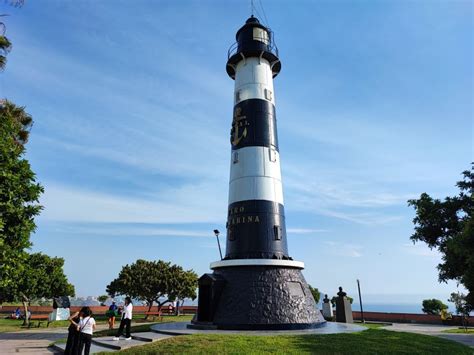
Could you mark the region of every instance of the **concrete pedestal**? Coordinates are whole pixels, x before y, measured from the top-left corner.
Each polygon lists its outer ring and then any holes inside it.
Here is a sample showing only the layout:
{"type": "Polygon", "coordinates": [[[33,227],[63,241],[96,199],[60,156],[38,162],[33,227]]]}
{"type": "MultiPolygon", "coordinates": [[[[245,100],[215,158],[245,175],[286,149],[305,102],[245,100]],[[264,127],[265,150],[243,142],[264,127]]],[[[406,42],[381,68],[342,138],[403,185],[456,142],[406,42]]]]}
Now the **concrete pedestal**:
{"type": "Polygon", "coordinates": [[[342,298],[338,297],[336,303],[336,321],[338,322],[349,323],[353,323],[353,319],[351,306],[350,301],[346,298],[342,298]]]}
{"type": "Polygon", "coordinates": [[[325,318],[328,319],[333,317],[334,315],[333,308],[331,303],[323,303],[322,313],[325,318]]]}
{"type": "MultiPolygon", "coordinates": [[[[214,307],[209,307],[209,311],[212,316],[206,319],[206,314],[198,313],[198,319],[213,325],[220,329],[247,329],[251,330],[280,329],[302,329],[315,327],[323,325],[325,321],[317,307],[307,284],[300,269],[288,267],[258,266],[239,266],[235,267],[225,267],[215,269],[213,274],[204,275],[201,279],[207,278],[217,286],[212,286],[207,290],[200,285],[200,297],[206,294],[212,294],[214,307]]],[[[197,312],[205,311],[202,309],[197,312]]]]}
{"type": "Polygon", "coordinates": [[[49,321],[66,320],[67,320],[70,315],[70,309],[68,308],[55,308],[49,315],[49,321]]]}

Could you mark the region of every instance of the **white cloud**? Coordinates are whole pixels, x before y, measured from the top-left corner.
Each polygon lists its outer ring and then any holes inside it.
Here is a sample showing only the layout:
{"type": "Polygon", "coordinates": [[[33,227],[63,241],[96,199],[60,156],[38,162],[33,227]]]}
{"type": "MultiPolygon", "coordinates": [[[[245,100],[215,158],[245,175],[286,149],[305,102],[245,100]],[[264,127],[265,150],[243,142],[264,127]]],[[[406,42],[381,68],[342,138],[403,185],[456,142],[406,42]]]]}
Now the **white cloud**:
{"type": "Polygon", "coordinates": [[[42,219],[53,221],[74,221],[93,222],[126,223],[194,223],[205,222],[220,223],[224,221],[226,214],[226,192],[222,191],[222,199],[211,198],[216,194],[215,185],[209,182],[195,185],[186,185],[177,189],[170,189],[161,192],[161,196],[157,196],[153,199],[141,199],[103,193],[54,184],[45,184],[45,193],[40,202],[46,207],[41,215],[42,219]]]}

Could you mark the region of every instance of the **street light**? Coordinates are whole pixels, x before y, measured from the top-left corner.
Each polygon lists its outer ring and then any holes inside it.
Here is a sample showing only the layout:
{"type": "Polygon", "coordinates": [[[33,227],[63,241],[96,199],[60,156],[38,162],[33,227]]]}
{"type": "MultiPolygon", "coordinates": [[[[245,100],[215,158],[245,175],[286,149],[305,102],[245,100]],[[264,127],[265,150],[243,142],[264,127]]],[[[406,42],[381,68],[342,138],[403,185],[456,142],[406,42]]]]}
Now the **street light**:
{"type": "Polygon", "coordinates": [[[360,283],[358,278],[357,280],[358,289],[359,297],[360,306],[361,314],[361,319],[362,323],[365,323],[364,315],[363,310],[362,300],[361,298],[360,283]]]}
{"type": "Polygon", "coordinates": [[[223,259],[222,256],[221,248],[219,238],[219,234],[220,234],[219,230],[215,229],[214,232],[215,235],[217,240],[220,256],[221,260],[223,259]]]}

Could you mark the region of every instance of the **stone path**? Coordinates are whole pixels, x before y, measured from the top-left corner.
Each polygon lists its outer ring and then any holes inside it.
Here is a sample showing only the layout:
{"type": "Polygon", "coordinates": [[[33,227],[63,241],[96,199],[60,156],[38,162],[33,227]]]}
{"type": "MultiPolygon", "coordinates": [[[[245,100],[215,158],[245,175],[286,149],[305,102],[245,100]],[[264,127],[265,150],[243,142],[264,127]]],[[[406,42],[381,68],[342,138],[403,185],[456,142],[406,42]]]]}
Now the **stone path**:
{"type": "MultiPolygon", "coordinates": [[[[39,329],[26,330],[16,332],[0,333],[0,354],[11,354],[16,353],[36,355],[50,354],[62,354],[66,344],[59,344],[53,348],[48,347],[54,342],[67,337],[67,328],[41,328],[39,329]]],[[[132,346],[132,344],[137,345],[141,345],[159,338],[166,338],[170,336],[157,334],[154,339],[148,336],[149,339],[127,341],[123,340],[115,342],[115,348],[106,347],[107,343],[112,342],[112,337],[94,338],[95,343],[91,348],[91,353],[102,351],[112,351],[132,346]],[[99,339],[104,340],[104,344],[99,344],[99,339]]],[[[108,329],[107,324],[99,324],[96,330],[103,330],[108,329]]],[[[149,334],[147,333],[139,333],[142,334],[149,334]]]]}
{"type": "Polygon", "coordinates": [[[474,348],[474,334],[450,333],[443,333],[444,330],[455,329],[459,327],[453,326],[433,325],[425,324],[393,323],[392,326],[383,327],[383,329],[391,330],[392,331],[409,332],[428,335],[441,337],[447,339],[455,341],[474,348]]]}
{"type": "Polygon", "coordinates": [[[60,328],[51,328],[49,329],[27,330],[18,332],[0,333],[0,354],[11,354],[15,353],[40,355],[56,353],[48,347],[51,343],[67,336],[67,330],[60,328]]]}
{"type": "MultiPolygon", "coordinates": [[[[171,337],[171,335],[160,334],[153,332],[142,332],[135,335],[132,334],[132,340],[128,341],[124,339],[115,342],[111,336],[93,338],[93,342],[90,353],[93,354],[99,352],[111,352],[125,349],[137,346],[145,345],[145,344],[166,339],[171,337]]],[[[60,352],[63,352],[66,344],[63,343],[59,344],[55,344],[54,349],[60,352]]]]}

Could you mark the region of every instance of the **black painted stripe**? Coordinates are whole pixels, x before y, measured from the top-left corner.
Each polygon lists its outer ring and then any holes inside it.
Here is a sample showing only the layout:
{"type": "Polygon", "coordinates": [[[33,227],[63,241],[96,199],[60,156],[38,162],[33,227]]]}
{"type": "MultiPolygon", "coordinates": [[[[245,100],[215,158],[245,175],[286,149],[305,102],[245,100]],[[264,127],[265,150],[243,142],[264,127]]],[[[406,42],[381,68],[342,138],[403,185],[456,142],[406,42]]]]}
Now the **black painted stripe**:
{"type": "Polygon", "coordinates": [[[226,259],[240,259],[257,258],[280,259],[290,259],[288,255],[284,209],[283,205],[276,202],[261,200],[249,200],[247,201],[241,201],[230,204],[228,209],[227,230],[226,259]]]}
{"type": "Polygon", "coordinates": [[[234,106],[234,116],[232,124],[230,139],[232,145],[232,149],[234,150],[249,146],[259,146],[272,147],[278,150],[277,127],[276,122],[275,107],[271,102],[261,99],[247,99],[234,106]]]}

